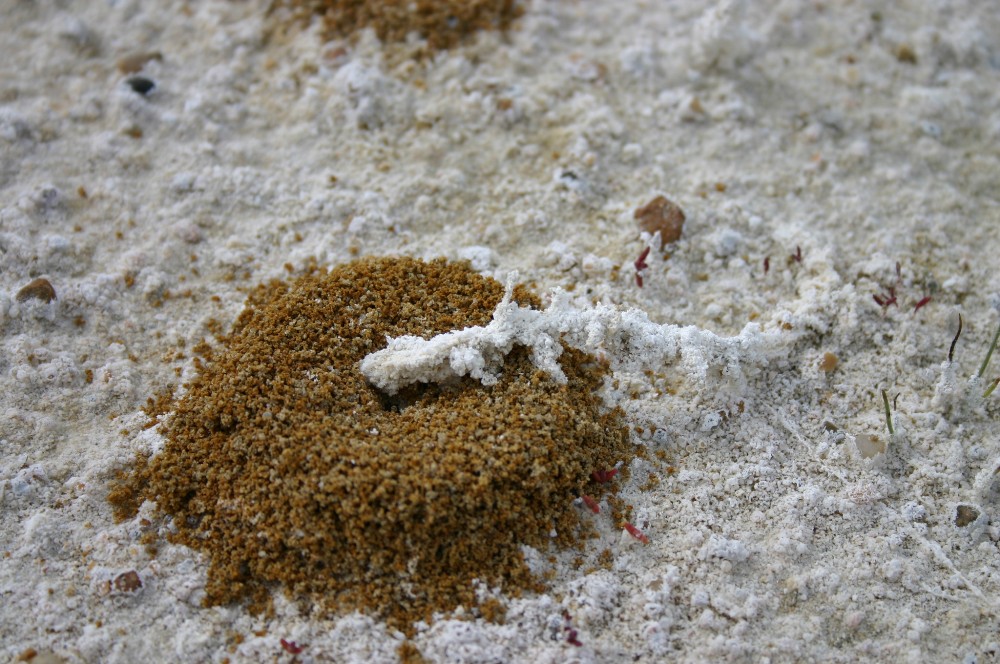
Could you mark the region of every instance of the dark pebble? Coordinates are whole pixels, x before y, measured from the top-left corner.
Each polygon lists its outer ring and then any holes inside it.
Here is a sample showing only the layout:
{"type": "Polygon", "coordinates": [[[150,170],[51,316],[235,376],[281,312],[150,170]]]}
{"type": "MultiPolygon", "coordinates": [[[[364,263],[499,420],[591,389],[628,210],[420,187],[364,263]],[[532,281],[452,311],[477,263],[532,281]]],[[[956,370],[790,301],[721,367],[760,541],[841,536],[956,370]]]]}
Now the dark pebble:
{"type": "Polygon", "coordinates": [[[155,87],[155,83],[150,79],[140,76],[133,76],[126,80],[127,84],[138,94],[145,95],[155,87]]]}

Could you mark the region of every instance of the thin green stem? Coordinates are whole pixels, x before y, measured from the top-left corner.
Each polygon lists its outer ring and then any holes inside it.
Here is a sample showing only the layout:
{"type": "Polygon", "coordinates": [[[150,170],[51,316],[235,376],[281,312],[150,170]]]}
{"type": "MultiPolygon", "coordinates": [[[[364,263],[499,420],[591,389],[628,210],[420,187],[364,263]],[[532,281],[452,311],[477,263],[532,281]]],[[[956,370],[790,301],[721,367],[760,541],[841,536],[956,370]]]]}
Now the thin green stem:
{"type": "Polygon", "coordinates": [[[892,422],[891,412],[888,395],[886,390],[882,388],[881,393],[886,415],[886,423],[890,436],[895,435],[894,428],[892,422]]]}
{"type": "Polygon", "coordinates": [[[983,399],[987,399],[994,391],[1000,383],[1000,377],[997,377],[992,381],[990,385],[984,393],[983,395],[983,399]]]}
{"type": "Polygon", "coordinates": [[[1000,339],[1000,324],[998,327],[986,356],[978,371],[978,377],[981,378],[985,372],[991,360],[992,355],[998,343],[998,339],[1000,339]]]}

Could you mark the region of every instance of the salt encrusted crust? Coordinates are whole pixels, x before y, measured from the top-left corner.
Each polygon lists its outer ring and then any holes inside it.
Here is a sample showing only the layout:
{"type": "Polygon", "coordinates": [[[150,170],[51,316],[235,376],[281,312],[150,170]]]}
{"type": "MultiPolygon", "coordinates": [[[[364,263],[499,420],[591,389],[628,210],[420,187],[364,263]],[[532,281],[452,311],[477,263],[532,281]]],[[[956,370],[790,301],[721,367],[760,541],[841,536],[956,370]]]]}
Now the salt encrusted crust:
{"type": "Polygon", "coordinates": [[[713,388],[735,395],[742,394],[747,384],[746,367],[764,364],[791,341],[791,334],[764,333],[757,324],[747,324],[738,335],[726,338],[693,326],[660,325],[649,320],[644,311],[601,305],[583,309],[575,306],[566,291],[556,290],[548,307],[542,310],[519,306],[512,298],[515,273],[508,279],[504,297],[495,309],[490,324],[451,331],[427,339],[409,335],[389,339],[385,349],[370,354],[361,361],[361,371],[374,386],[391,395],[413,383],[445,382],[468,375],[487,385],[495,384],[505,356],[516,344],[530,348],[533,363],[560,383],[566,380],[557,360],[563,349],[560,341],[585,352],[606,354],[615,370],[634,372],[671,363],[679,356],[684,371],[697,381],[717,383],[713,388]]]}

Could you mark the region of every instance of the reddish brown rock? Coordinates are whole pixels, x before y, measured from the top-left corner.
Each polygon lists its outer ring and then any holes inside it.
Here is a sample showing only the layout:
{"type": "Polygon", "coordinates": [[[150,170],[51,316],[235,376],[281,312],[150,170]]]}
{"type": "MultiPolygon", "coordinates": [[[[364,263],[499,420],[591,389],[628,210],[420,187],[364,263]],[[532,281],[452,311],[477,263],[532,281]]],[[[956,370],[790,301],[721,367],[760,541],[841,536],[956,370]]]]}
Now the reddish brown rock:
{"type": "Polygon", "coordinates": [[[47,279],[39,278],[32,281],[20,289],[16,295],[17,302],[24,302],[30,299],[37,299],[47,303],[56,299],[56,293],[51,283],[47,279]]]}
{"type": "Polygon", "coordinates": [[[645,205],[635,210],[634,217],[641,229],[651,234],[660,233],[661,241],[661,246],[677,241],[681,237],[683,225],[686,218],[682,209],[664,196],[660,195],[653,199],[645,205]]]}
{"type": "Polygon", "coordinates": [[[142,587],[141,579],[135,570],[130,570],[119,575],[115,578],[113,583],[115,590],[119,592],[130,593],[134,592],[142,587]]]}

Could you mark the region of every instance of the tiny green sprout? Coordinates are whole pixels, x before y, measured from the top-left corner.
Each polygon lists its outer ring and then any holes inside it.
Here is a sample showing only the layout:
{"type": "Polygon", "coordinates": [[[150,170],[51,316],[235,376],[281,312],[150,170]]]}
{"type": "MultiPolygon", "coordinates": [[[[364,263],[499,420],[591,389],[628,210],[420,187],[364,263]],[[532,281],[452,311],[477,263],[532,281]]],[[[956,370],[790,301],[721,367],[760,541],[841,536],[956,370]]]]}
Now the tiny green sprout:
{"type": "Polygon", "coordinates": [[[991,360],[994,351],[1000,338],[1000,325],[998,325],[996,333],[995,333],[986,356],[979,369],[977,376],[981,379],[991,360]]]}
{"type": "Polygon", "coordinates": [[[983,395],[983,399],[988,399],[1000,383],[1000,377],[997,377],[992,381],[990,385],[986,390],[983,395]]]}
{"type": "Polygon", "coordinates": [[[886,416],[886,423],[890,436],[894,436],[895,433],[892,421],[890,404],[887,391],[882,388],[881,393],[886,416]]]}

